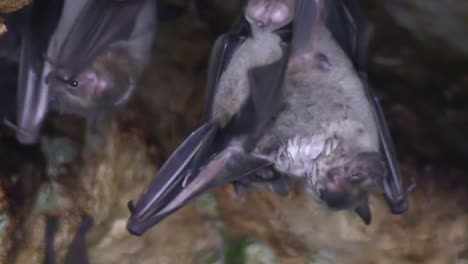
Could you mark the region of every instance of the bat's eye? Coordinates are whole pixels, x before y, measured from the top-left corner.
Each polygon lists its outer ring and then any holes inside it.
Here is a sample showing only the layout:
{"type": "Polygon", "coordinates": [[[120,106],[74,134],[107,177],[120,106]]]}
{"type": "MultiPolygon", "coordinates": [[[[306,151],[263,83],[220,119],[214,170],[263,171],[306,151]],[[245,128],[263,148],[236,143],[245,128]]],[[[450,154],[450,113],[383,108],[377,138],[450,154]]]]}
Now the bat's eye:
{"type": "Polygon", "coordinates": [[[69,85],[74,88],[78,86],[79,83],[75,80],[73,80],[69,82],[69,85]]]}

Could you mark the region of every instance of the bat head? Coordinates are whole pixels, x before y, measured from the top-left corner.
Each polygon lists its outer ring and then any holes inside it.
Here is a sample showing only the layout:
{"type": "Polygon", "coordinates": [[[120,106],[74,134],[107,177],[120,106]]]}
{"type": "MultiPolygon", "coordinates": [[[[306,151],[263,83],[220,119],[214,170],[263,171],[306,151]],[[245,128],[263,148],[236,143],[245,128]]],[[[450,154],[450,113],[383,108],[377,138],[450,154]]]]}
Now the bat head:
{"type": "Polygon", "coordinates": [[[94,67],[88,67],[78,74],[72,77],[61,70],[57,70],[50,72],[46,79],[50,86],[51,98],[51,105],[61,112],[86,116],[97,108],[105,108],[107,103],[111,108],[112,102],[115,102],[114,88],[116,83],[105,70],[94,67]]]}
{"type": "Polygon", "coordinates": [[[386,170],[383,160],[378,152],[360,152],[343,165],[330,168],[326,173],[325,177],[322,177],[320,183],[321,188],[318,190],[320,199],[326,203],[330,208],[337,209],[355,209],[366,199],[371,188],[375,187],[377,182],[379,182],[381,178],[385,176],[386,170]]]}
{"type": "Polygon", "coordinates": [[[282,27],[286,25],[292,21],[294,17],[294,0],[250,0],[247,5],[245,12],[245,16],[247,20],[251,25],[255,25],[259,28],[267,28],[271,30],[275,30],[282,27]]]}

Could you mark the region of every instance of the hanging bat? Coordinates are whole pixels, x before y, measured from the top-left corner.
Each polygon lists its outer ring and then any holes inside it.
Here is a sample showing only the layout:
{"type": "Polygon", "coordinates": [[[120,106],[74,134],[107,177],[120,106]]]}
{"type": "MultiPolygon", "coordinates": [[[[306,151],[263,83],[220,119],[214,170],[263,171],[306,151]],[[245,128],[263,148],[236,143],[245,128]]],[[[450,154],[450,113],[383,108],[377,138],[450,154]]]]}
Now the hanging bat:
{"type": "Polygon", "coordinates": [[[132,214],[127,224],[130,233],[140,235],[201,193],[222,184],[234,182],[237,192],[242,185],[261,179],[269,184],[274,191],[283,195],[288,193],[287,178],[304,178],[306,188],[317,201],[333,209],[353,209],[368,225],[372,219],[367,199],[369,191],[373,188],[382,188],[392,212],[399,215],[408,209],[407,193],[413,189],[404,190],[391,140],[378,102],[369,90],[365,77],[365,67],[367,44],[365,21],[356,1],[328,0],[283,1],[251,0],[245,10],[249,30],[247,37],[241,29],[222,37],[215,44],[210,65],[209,91],[204,124],[187,138],[162,167],[136,204],[128,203],[132,214]],[[293,18],[292,41],[281,41],[273,31],[288,38],[282,27],[293,18]],[[295,13],[290,12],[295,3],[295,13]],[[281,50],[281,56],[274,55],[281,50]],[[270,60],[264,58],[265,53],[270,60]]]}
{"type": "Polygon", "coordinates": [[[232,111],[206,111],[206,122],[188,137],[164,165],[153,180],[148,189],[144,192],[135,206],[129,203],[132,213],[127,226],[131,233],[139,235],[187,202],[192,198],[207,190],[263,168],[273,166],[272,162],[260,157],[249,154],[250,148],[257,141],[275,113],[280,109],[281,86],[289,57],[289,38],[284,40],[274,32],[290,23],[294,16],[294,1],[268,1],[264,3],[257,1],[249,1],[245,9],[245,16],[239,18],[229,33],[222,36],[216,41],[212,52],[209,72],[207,104],[209,108],[218,106],[217,100],[232,100],[232,111]],[[232,72],[230,79],[240,90],[239,96],[224,97],[219,91],[219,77],[222,72],[232,72]],[[246,122],[247,115],[253,122],[246,122]],[[261,101],[257,101],[258,96],[263,97],[261,101]],[[272,110],[271,105],[278,106],[272,110]],[[235,169],[241,165],[241,170],[235,169]]]}
{"type": "Polygon", "coordinates": [[[92,128],[98,126],[102,116],[114,111],[128,100],[136,87],[135,83],[148,61],[154,34],[156,14],[155,1],[151,0],[37,0],[30,6],[28,21],[22,29],[22,41],[18,87],[17,137],[21,143],[30,144],[37,142],[42,124],[49,107],[63,113],[70,113],[85,117],[92,128]]]}

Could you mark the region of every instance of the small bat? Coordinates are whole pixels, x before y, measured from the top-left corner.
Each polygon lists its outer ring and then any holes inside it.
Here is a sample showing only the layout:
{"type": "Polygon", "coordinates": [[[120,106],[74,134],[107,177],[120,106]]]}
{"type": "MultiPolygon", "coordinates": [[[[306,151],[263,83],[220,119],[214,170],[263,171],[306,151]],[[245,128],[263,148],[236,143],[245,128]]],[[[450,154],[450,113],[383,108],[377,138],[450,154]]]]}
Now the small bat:
{"type": "Polygon", "coordinates": [[[22,41],[18,90],[17,139],[23,144],[32,144],[37,142],[42,124],[49,107],[64,113],[76,114],[84,117],[92,124],[98,122],[100,115],[113,111],[128,100],[135,88],[135,83],[148,61],[154,34],[156,15],[155,0],[128,0],[124,1],[110,0],[36,0],[29,9],[28,21],[22,29],[22,41]]]}
{"type": "Polygon", "coordinates": [[[209,72],[207,108],[203,125],[188,137],[163,166],[136,204],[128,203],[132,214],[127,224],[130,233],[140,235],[202,192],[229,182],[234,182],[237,192],[242,185],[248,185],[259,179],[269,184],[274,191],[282,195],[288,193],[288,178],[300,178],[305,180],[305,187],[317,201],[333,209],[350,209],[355,211],[367,225],[371,222],[371,214],[367,199],[370,189],[377,187],[382,189],[392,212],[399,215],[408,209],[407,195],[414,187],[404,190],[390,136],[377,100],[370,91],[365,76],[365,67],[367,44],[366,23],[357,1],[329,0],[281,1],[249,1],[245,11],[250,33],[246,36],[243,30],[232,29],[234,33],[219,38],[214,47],[209,72]],[[279,29],[286,24],[276,23],[289,21],[294,17],[291,42],[275,39],[276,33],[288,39],[287,30],[279,29]],[[275,51],[283,50],[282,56],[275,56],[275,51]]]}
{"type": "MultiPolygon", "coordinates": [[[[68,249],[67,253],[65,257],[65,263],[70,264],[88,264],[89,260],[87,252],[86,241],[86,235],[93,224],[93,220],[91,216],[84,214],[82,216],[82,220],[68,249]]],[[[44,260],[44,264],[53,264],[57,263],[56,258],[54,247],[54,239],[58,229],[59,225],[59,221],[58,217],[54,216],[47,216],[46,219],[45,245],[46,249],[44,260]]]]}

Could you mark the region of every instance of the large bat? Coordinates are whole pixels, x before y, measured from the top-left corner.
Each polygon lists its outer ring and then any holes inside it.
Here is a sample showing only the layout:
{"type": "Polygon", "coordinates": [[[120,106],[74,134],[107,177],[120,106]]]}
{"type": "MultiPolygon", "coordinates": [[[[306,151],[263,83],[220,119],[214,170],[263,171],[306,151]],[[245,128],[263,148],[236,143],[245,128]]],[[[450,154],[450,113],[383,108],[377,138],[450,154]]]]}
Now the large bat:
{"type": "Polygon", "coordinates": [[[389,133],[377,100],[369,90],[364,74],[368,39],[365,20],[356,1],[344,0],[314,0],[294,1],[250,0],[245,10],[245,17],[249,23],[238,22],[229,33],[219,38],[214,46],[209,71],[207,106],[203,125],[190,135],[171,156],[136,203],[128,203],[132,214],[127,224],[128,231],[138,236],[203,192],[225,183],[234,182],[237,191],[261,179],[270,185],[275,192],[283,195],[288,193],[288,177],[305,178],[306,187],[316,200],[334,209],[352,209],[368,224],[372,219],[366,196],[373,187],[382,188],[392,212],[398,214],[408,209],[407,191],[403,187],[401,177],[389,133]],[[283,27],[293,18],[292,39],[287,27],[283,27]]]}
{"type": "Polygon", "coordinates": [[[18,87],[17,137],[21,143],[28,144],[37,142],[43,120],[50,106],[61,112],[76,114],[85,117],[92,124],[98,120],[102,114],[116,109],[127,101],[135,87],[135,83],[148,60],[155,29],[155,0],[36,0],[30,8],[26,23],[22,30],[22,41],[18,87]]]}

